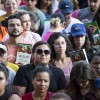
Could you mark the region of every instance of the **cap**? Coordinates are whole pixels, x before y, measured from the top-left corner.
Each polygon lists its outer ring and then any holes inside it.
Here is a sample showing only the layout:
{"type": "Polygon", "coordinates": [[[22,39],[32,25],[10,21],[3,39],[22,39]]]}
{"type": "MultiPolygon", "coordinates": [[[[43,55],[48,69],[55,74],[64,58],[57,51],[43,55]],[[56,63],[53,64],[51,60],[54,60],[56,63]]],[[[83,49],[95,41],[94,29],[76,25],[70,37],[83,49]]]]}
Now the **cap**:
{"type": "Polygon", "coordinates": [[[77,24],[73,24],[71,28],[71,34],[72,36],[76,36],[81,35],[86,36],[86,29],[84,25],[85,24],[75,23],[77,24]]]}
{"type": "Polygon", "coordinates": [[[2,10],[0,10],[0,16],[2,16],[6,14],[6,12],[2,10]]]}
{"type": "Polygon", "coordinates": [[[95,86],[96,88],[100,88],[100,78],[97,78],[95,81],[95,86]]]}
{"type": "Polygon", "coordinates": [[[1,48],[4,52],[5,54],[7,51],[7,47],[5,46],[6,45],[0,44],[0,50],[1,48]]]}
{"type": "Polygon", "coordinates": [[[71,1],[69,0],[61,0],[59,4],[59,9],[62,11],[60,12],[64,14],[67,13],[71,13],[69,14],[73,13],[73,5],[71,1]]]}

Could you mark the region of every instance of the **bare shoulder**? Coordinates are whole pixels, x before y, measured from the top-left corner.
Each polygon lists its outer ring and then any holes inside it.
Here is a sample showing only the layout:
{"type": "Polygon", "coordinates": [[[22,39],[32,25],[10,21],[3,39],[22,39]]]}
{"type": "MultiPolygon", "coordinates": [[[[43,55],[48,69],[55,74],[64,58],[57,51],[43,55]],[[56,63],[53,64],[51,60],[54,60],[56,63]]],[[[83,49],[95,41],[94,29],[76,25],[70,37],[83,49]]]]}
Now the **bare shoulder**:
{"type": "Polygon", "coordinates": [[[22,99],[19,95],[15,94],[12,94],[9,98],[8,100],[22,100],[22,99]]]}

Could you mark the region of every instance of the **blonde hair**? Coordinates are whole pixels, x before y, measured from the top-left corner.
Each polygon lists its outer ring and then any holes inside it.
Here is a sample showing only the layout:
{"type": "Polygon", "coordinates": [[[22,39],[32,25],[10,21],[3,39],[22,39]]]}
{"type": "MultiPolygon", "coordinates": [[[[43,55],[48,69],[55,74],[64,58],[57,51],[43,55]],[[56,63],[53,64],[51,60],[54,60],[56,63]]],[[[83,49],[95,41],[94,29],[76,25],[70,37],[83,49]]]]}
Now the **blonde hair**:
{"type": "Polygon", "coordinates": [[[61,20],[58,16],[57,18],[52,18],[50,22],[51,26],[56,27],[60,25],[61,24],[61,20]]]}

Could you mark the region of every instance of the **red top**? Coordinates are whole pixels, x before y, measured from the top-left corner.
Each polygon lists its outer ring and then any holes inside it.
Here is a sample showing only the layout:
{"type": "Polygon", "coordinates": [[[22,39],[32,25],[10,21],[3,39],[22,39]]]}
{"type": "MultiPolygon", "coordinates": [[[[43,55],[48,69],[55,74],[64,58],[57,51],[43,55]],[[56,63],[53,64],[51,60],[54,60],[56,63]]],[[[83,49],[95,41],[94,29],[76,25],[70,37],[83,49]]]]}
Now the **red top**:
{"type": "MultiPolygon", "coordinates": [[[[28,92],[30,93],[25,94],[22,96],[22,100],[35,100],[33,99],[34,97],[32,99],[32,92],[28,92]]],[[[47,94],[44,100],[49,100],[50,96],[55,93],[51,92],[47,92],[47,94]]]]}

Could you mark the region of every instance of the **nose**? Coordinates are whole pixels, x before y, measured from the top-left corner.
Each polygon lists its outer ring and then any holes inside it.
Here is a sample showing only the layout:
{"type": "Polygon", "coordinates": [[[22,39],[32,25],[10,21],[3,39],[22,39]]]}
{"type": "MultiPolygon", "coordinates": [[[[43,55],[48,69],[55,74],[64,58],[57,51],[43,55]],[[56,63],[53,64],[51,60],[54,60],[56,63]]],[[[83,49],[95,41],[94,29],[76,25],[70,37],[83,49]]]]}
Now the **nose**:
{"type": "Polygon", "coordinates": [[[46,84],[45,83],[43,80],[41,83],[42,86],[46,84]]]}
{"type": "Polygon", "coordinates": [[[62,46],[62,44],[60,42],[59,45],[60,49],[62,46]]]}
{"type": "Polygon", "coordinates": [[[45,55],[44,51],[43,53],[42,51],[42,55],[45,55]]]}
{"type": "Polygon", "coordinates": [[[79,40],[77,41],[81,41],[81,37],[76,38],[79,40]]]}
{"type": "Polygon", "coordinates": [[[27,21],[26,24],[29,25],[29,21],[27,21]]]}
{"type": "Polygon", "coordinates": [[[19,27],[16,25],[15,24],[14,29],[17,29],[19,27]]]}

